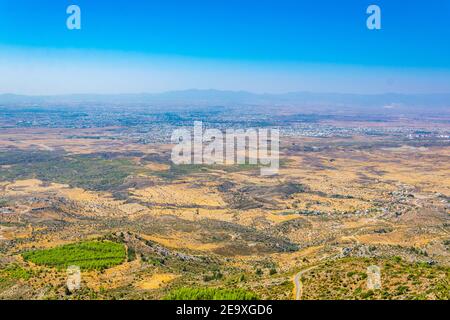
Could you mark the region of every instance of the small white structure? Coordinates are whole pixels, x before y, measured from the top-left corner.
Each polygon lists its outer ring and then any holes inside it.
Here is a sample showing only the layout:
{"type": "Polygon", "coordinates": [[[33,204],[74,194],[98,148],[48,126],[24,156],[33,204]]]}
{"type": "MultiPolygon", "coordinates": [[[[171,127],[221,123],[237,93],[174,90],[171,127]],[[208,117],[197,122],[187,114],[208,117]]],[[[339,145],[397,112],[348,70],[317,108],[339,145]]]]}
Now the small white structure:
{"type": "Polygon", "coordinates": [[[69,291],[73,292],[80,289],[81,285],[81,272],[79,266],[69,266],[67,269],[67,280],[66,284],[69,291]]]}
{"type": "Polygon", "coordinates": [[[368,290],[372,290],[381,289],[381,272],[380,267],[376,266],[377,265],[372,265],[367,268],[367,286],[368,290]]]}

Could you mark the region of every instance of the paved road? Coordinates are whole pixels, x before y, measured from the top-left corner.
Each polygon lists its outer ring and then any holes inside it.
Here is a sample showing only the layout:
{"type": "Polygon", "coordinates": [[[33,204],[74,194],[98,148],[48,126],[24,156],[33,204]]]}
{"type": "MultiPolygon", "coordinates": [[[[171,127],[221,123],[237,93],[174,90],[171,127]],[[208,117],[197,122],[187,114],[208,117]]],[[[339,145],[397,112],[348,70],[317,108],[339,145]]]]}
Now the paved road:
{"type": "Polygon", "coordinates": [[[301,300],[303,292],[303,285],[301,281],[301,278],[303,274],[310,271],[315,268],[317,268],[317,266],[314,266],[307,269],[303,270],[299,272],[294,276],[295,294],[295,300],[301,300]]]}
{"type": "MultiPolygon", "coordinates": [[[[301,300],[303,293],[303,285],[301,281],[301,278],[303,274],[312,270],[318,267],[318,265],[313,266],[298,272],[294,277],[295,299],[296,300],[301,300]]],[[[343,253],[343,249],[338,247],[339,253],[332,255],[325,256],[320,259],[321,261],[324,260],[332,258],[336,258],[343,253]]],[[[355,240],[357,241],[356,237],[355,240]]]]}

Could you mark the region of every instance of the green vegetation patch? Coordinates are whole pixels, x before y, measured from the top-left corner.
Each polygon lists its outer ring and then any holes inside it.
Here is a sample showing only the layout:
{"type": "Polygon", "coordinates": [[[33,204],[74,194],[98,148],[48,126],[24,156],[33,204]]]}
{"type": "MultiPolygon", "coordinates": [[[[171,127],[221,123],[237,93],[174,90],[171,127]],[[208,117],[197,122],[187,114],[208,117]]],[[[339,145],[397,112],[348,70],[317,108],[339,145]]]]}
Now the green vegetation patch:
{"type": "Polygon", "coordinates": [[[122,185],[128,176],[143,173],[150,173],[150,171],[143,168],[138,165],[130,159],[126,158],[120,158],[106,159],[100,156],[96,156],[90,157],[79,155],[70,156],[55,152],[39,152],[11,151],[9,152],[0,153],[0,165],[4,164],[9,166],[4,168],[0,168],[0,179],[10,181],[35,178],[43,181],[68,184],[75,187],[79,187],[92,190],[101,191],[116,189],[122,185]]]}
{"type": "Polygon", "coordinates": [[[165,298],[167,300],[259,300],[256,294],[252,292],[241,289],[232,289],[210,288],[181,288],[173,291],[168,294],[165,298]]]}
{"type": "Polygon", "coordinates": [[[7,206],[8,202],[6,199],[0,198],[0,208],[5,207],[7,206]]]}
{"type": "Polygon", "coordinates": [[[1,270],[0,271],[1,276],[8,279],[12,279],[17,280],[21,279],[24,280],[28,280],[33,276],[33,272],[22,267],[16,264],[13,264],[9,265],[5,268],[1,270]]]}
{"type": "Polygon", "coordinates": [[[350,299],[397,300],[415,299],[424,300],[450,300],[450,270],[449,266],[430,264],[426,262],[408,262],[397,256],[389,258],[366,258],[350,257],[324,263],[304,275],[303,280],[303,298],[308,300],[317,299],[341,299],[346,300],[350,299]],[[367,285],[367,268],[373,265],[379,266],[381,274],[381,288],[370,290],[367,285]]]}
{"type": "Polygon", "coordinates": [[[98,241],[90,241],[88,242],[84,242],[66,245],[50,249],[28,251],[22,254],[24,259],[38,265],[42,265],[59,268],[66,268],[73,265],[78,266],[84,270],[102,270],[120,264],[125,261],[127,255],[124,245],[107,241],[102,242],[98,241]]]}

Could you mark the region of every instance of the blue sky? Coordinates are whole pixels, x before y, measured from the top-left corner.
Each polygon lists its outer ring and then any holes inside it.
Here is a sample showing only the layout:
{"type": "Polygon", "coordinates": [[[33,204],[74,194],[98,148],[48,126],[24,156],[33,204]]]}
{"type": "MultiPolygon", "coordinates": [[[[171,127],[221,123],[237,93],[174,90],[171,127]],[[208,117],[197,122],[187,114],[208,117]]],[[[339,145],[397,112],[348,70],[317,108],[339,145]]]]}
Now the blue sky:
{"type": "Polygon", "coordinates": [[[298,90],[352,92],[450,92],[450,1],[446,0],[353,0],[303,0],[164,0],[154,1],[132,0],[0,0],[0,72],[8,77],[0,77],[0,92],[43,94],[85,92],[152,92],[193,88],[208,88],[265,92],[278,92],[298,90]],[[71,4],[79,4],[82,14],[82,30],[71,31],[66,28],[66,7],[71,4]],[[380,5],[382,12],[382,30],[371,31],[366,28],[366,8],[371,4],[380,5]]]}

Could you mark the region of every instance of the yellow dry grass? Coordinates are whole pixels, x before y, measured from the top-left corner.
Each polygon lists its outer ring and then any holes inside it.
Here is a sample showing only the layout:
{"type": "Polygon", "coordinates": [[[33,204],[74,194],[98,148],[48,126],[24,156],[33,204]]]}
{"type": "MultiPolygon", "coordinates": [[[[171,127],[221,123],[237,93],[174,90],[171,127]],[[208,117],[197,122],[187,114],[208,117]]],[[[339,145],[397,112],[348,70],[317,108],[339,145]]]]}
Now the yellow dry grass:
{"type": "Polygon", "coordinates": [[[412,246],[418,247],[422,247],[434,240],[440,238],[439,236],[426,234],[421,234],[413,235],[404,229],[399,229],[389,233],[383,234],[370,234],[353,236],[361,243],[364,244],[372,244],[395,245],[399,245],[411,247],[412,246]]]}
{"type": "Polygon", "coordinates": [[[5,184],[5,195],[21,195],[29,193],[38,192],[43,192],[56,191],[62,188],[67,188],[68,186],[63,184],[59,184],[55,183],[45,184],[41,181],[37,179],[29,179],[25,180],[19,180],[12,183],[5,184]]]}
{"type": "Polygon", "coordinates": [[[165,286],[172,281],[178,277],[178,275],[165,273],[160,273],[162,274],[154,274],[149,277],[142,280],[136,283],[136,287],[139,289],[144,290],[153,290],[158,289],[165,286]]]}
{"type": "Polygon", "coordinates": [[[166,171],[171,167],[167,164],[157,163],[149,163],[145,165],[145,168],[149,169],[153,171],[166,171]]]}
{"type": "Polygon", "coordinates": [[[191,234],[186,233],[176,232],[169,237],[165,237],[153,235],[141,235],[144,239],[156,242],[166,247],[176,249],[188,249],[196,251],[211,251],[221,247],[221,244],[211,243],[203,243],[198,240],[193,238],[191,234]]]}
{"type": "Polygon", "coordinates": [[[127,214],[135,214],[143,212],[141,211],[146,211],[148,208],[142,205],[135,203],[129,203],[121,205],[120,204],[119,208],[121,211],[127,214]]]}
{"type": "Polygon", "coordinates": [[[120,287],[126,285],[130,283],[134,280],[134,273],[141,269],[141,261],[138,259],[130,262],[127,262],[105,270],[102,272],[92,271],[83,273],[82,276],[83,281],[85,281],[87,286],[92,289],[98,291],[102,288],[107,289],[112,289],[120,287]]]}
{"type": "Polygon", "coordinates": [[[217,207],[226,205],[225,203],[219,194],[213,190],[203,187],[194,187],[189,183],[181,183],[177,184],[153,186],[148,188],[130,191],[134,198],[144,201],[160,205],[166,205],[189,206],[195,205],[206,206],[213,206],[217,207]]]}

